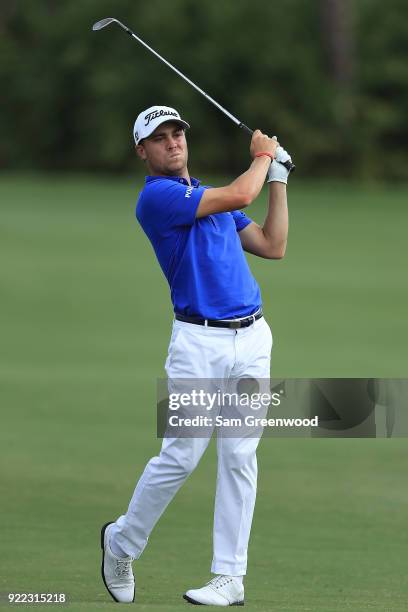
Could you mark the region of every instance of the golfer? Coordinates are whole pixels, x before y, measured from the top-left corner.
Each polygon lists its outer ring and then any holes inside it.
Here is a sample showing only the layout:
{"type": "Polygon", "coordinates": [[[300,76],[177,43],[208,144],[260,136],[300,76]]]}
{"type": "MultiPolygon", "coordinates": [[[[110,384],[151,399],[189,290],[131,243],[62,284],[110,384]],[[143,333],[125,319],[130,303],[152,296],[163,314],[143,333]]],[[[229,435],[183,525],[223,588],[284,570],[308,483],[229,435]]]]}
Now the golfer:
{"type": "MultiPolygon", "coordinates": [[[[291,158],[277,141],[258,130],[254,132],[250,146],[251,166],[228,186],[217,188],[204,187],[188,171],[188,151],[185,133],[190,126],[174,108],[154,106],[140,113],[134,125],[134,137],[137,155],[145,164],[148,175],[137,204],[136,216],[151,243],[163,272],[169,284],[174,311],[174,322],[165,368],[169,379],[186,379],[231,380],[241,378],[269,379],[272,334],[263,316],[260,289],[249,268],[243,251],[268,259],[281,259],[285,253],[288,230],[286,187],[288,172],[283,163],[291,158]],[[262,227],[241,212],[258,197],[266,178],[269,184],[267,213],[262,227]]],[[[256,496],[257,471],[256,450],[260,437],[245,436],[241,437],[217,437],[218,466],[214,515],[212,577],[203,587],[188,590],[183,597],[192,604],[228,606],[245,604],[243,578],[246,573],[248,544],[256,496]]],[[[135,582],[131,563],[142,554],[152,530],[165,509],[202,457],[211,437],[164,437],[159,456],[151,458],[137,484],[126,513],[102,527],[101,537],[103,582],[116,602],[133,602],[135,597],[135,582]]]]}

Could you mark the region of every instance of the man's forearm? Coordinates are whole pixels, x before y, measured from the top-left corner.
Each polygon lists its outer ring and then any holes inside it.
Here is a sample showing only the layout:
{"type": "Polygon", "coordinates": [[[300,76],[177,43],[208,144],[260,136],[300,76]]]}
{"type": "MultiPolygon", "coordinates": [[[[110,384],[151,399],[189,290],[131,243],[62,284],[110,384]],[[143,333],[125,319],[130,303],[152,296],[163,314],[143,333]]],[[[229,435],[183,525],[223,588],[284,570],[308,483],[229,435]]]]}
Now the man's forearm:
{"type": "Polygon", "coordinates": [[[288,210],[287,203],[286,184],[274,181],[268,184],[269,194],[268,212],[262,228],[265,238],[273,250],[283,258],[285,252],[288,234],[288,210]]]}
{"type": "Polygon", "coordinates": [[[250,165],[249,169],[232,182],[230,186],[234,188],[238,192],[247,195],[249,205],[259,194],[264,184],[266,175],[270,165],[271,161],[268,156],[262,156],[254,159],[250,165]]]}

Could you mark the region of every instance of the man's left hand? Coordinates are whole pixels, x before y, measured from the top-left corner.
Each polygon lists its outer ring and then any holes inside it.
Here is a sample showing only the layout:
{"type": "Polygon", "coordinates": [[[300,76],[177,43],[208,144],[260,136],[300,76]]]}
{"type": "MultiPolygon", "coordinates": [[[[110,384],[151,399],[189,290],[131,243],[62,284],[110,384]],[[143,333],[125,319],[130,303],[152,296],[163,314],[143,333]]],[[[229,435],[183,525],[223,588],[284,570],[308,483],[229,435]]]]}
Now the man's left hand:
{"type": "Polygon", "coordinates": [[[268,183],[273,181],[280,182],[287,184],[289,172],[283,164],[288,161],[292,161],[291,157],[286,150],[282,146],[278,146],[276,150],[275,158],[272,162],[268,171],[267,180],[268,183]]]}

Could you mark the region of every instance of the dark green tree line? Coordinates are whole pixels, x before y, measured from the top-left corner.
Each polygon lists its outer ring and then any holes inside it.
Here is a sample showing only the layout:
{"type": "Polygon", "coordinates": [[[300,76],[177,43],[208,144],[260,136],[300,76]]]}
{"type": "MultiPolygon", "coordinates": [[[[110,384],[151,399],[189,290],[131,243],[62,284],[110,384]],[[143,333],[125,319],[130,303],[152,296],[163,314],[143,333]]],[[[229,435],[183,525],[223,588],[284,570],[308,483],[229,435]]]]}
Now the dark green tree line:
{"type": "Polygon", "coordinates": [[[148,2],[91,0],[79,4],[66,0],[9,0],[0,5],[0,107],[1,119],[0,164],[2,168],[25,169],[128,171],[135,163],[131,135],[132,124],[139,110],[156,102],[175,106],[192,124],[190,139],[192,162],[201,171],[231,173],[239,171],[247,159],[247,136],[153,56],[114,27],[98,33],[91,32],[92,22],[111,14],[119,18],[246,124],[278,135],[284,145],[294,153],[300,172],[309,176],[328,175],[408,179],[406,146],[408,139],[407,115],[408,101],[408,6],[404,0],[390,0],[386,6],[379,0],[288,0],[284,2],[189,0],[152,0],[148,2]]]}

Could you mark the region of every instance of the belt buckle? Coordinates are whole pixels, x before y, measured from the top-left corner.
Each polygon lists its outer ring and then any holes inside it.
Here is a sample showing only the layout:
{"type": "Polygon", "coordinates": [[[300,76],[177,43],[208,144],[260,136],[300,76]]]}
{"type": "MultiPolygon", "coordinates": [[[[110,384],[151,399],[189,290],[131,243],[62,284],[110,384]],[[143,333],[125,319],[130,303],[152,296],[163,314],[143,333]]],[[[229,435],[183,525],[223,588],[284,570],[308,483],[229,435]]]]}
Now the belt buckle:
{"type": "Polygon", "coordinates": [[[229,326],[232,329],[237,329],[241,328],[241,324],[242,322],[238,320],[239,321],[232,321],[229,326]]]}

